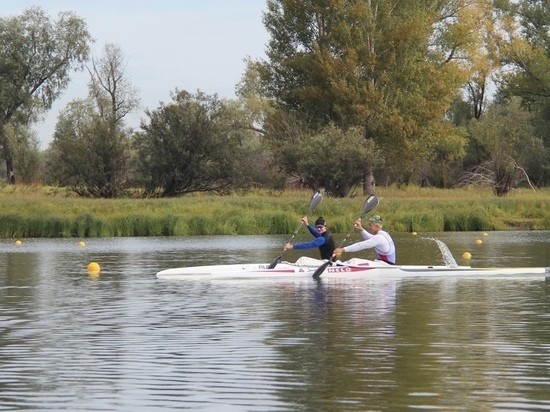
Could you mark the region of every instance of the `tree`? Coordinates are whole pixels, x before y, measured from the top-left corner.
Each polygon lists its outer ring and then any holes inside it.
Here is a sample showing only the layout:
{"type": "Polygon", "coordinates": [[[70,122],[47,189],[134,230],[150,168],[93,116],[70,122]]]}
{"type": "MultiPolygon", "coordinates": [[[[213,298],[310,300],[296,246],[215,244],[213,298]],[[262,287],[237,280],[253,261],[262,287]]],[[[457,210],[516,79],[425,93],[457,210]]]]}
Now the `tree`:
{"type": "Polygon", "coordinates": [[[280,111],[271,115],[266,124],[266,132],[265,140],[274,157],[275,163],[281,167],[285,173],[293,177],[303,185],[315,190],[322,188],[335,197],[344,197],[350,194],[362,180],[366,172],[381,165],[381,156],[373,141],[364,139],[364,131],[360,128],[349,128],[345,131],[331,123],[319,130],[311,129],[307,123],[292,112],[285,113],[280,111]]]}
{"type": "Polygon", "coordinates": [[[265,132],[263,125],[267,117],[274,109],[272,100],[267,98],[261,90],[261,84],[257,64],[248,58],[245,59],[246,69],[235,89],[237,99],[224,102],[234,121],[234,125],[240,129],[242,145],[247,154],[242,165],[251,181],[250,185],[256,187],[266,185],[277,186],[274,182],[274,174],[268,163],[269,153],[263,142],[263,136],[265,132]]]}
{"type": "Polygon", "coordinates": [[[172,95],[172,102],[166,104],[162,103],[155,111],[145,111],[149,122],[142,122],[141,127],[142,131],[135,135],[135,148],[137,155],[136,170],[148,196],[172,197],[195,192],[205,192],[224,193],[243,184],[245,171],[240,166],[247,154],[242,145],[242,125],[235,121],[227,105],[215,95],[209,96],[199,91],[195,94],[177,90],[172,95]]]}
{"type": "Polygon", "coordinates": [[[443,10],[441,22],[438,29],[437,44],[442,46],[448,59],[455,59],[466,73],[467,77],[464,90],[473,117],[479,120],[489,100],[489,89],[501,69],[501,62],[498,47],[502,39],[501,25],[502,15],[496,7],[494,0],[468,0],[466,1],[449,1],[443,10]]]}
{"type": "MultiPolygon", "coordinates": [[[[385,168],[391,179],[406,182],[422,173],[431,162],[444,161],[448,156],[441,156],[441,140],[450,135],[464,139],[446,115],[459,91],[468,85],[479,114],[485,102],[485,90],[487,78],[497,66],[494,43],[490,43],[494,17],[489,0],[449,0],[429,2],[421,0],[394,1],[390,0],[327,1],[319,0],[302,1],[269,0],[263,22],[271,36],[266,53],[268,59],[260,64],[263,90],[276,101],[278,106],[304,114],[312,119],[310,126],[320,128],[331,122],[345,130],[351,126],[365,129],[365,139],[374,139],[386,159],[385,168]]],[[[446,150],[454,148],[459,151],[462,143],[447,145],[446,150]]],[[[450,155],[455,158],[461,156],[458,152],[450,155]]]]}
{"type": "Polygon", "coordinates": [[[102,58],[92,60],[92,64],[88,69],[90,76],[88,100],[74,100],[59,117],[51,147],[50,160],[50,171],[60,184],[69,186],[72,190],[82,196],[110,198],[119,197],[124,194],[129,181],[130,138],[132,131],[125,128],[124,118],[133,110],[137,108],[139,103],[136,90],[125,75],[125,57],[119,46],[112,44],[106,44],[102,58]]]}
{"type": "Polygon", "coordinates": [[[443,188],[449,188],[455,186],[462,171],[463,164],[463,160],[466,154],[467,139],[468,135],[465,128],[455,128],[454,133],[450,133],[438,140],[437,144],[433,148],[434,155],[432,157],[433,161],[424,163],[425,167],[421,169],[418,178],[420,184],[424,186],[431,185],[443,188]]]}
{"type": "Polygon", "coordinates": [[[98,116],[94,105],[91,99],[71,101],[58,117],[53,140],[50,146],[49,158],[47,163],[48,173],[59,185],[68,187],[80,196],[110,198],[122,196],[128,172],[129,148],[129,141],[127,135],[123,132],[117,129],[115,139],[109,124],[98,116]]]}
{"type": "Polygon", "coordinates": [[[15,119],[18,124],[27,124],[51,108],[52,104],[68,85],[71,71],[80,69],[88,57],[91,38],[84,21],[71,12],[61,12],[54,23],[41,8],[33,7],[26,10],[19,16],[0,18],[0,144],[6,164],[8,176],[14,175],[14,164],[11,150],[5,134],[5,126],[15,119]]]}
{"type": "Polygon", "coordinates": [[[235,89],[235,93],[241,106],[241,116],[249,126],[244,126],[261,134],[265,134],[265,130],[262,129],[262,126],[269,114],[273,113],[275,109],[275,101],[271,98],[267,97],[268,94],[264,88],[261,78],[261,64],[248,58],[245,60],[246,66],[245,71],[235,89]]]}
{"type": "Polygon", "coordinates": [[[482,148],[487,155],[486,159],[463,175],[462,184],[474,184],[490,186],[498,196],[504,196],[511,190],[517,187],[520,182],[526,180],[530,183],[529,174],[531,167],[539,162],[544,155],[544,149],[542,140],[535,136],[532,124],[532,115],[527,111],[521,108],[520,99],[516,97],[509,101],[493,104],[482,118],[473,122],[470,126],[470,133],[477,146],[482,148]]]}
{"type": "Polygon", "coordinates": [[[27,127],[22,125],[17,125],[13,122],[5,126],[5,137],[8,144],[12,151],[11,156],[13,160],[14,167],[19,173],[20,179],[27,184],[36,183],[40,178],[41,167],[42,159],[40,154],[38,138],[35,133],[27,127]]]}
{"type": "Polygon", "coordinates": [[[508,99],[513,96],[519,96],[522,100],[522,105],[530,111],[536,135],[541,137],[544,143],[546,157],[540,162],[535,180],[541,183],[550,182],[550,129],[548,125],[550,114],[550,4],[544,1],[523,0],[518,2],[511,2],[505,10],[508,12],[504,29],[506,36],[500,45],[504,62],[508,65],[509,70],[501,76],[501,82],[498,92],[499,97],[508,99]]]}
{"type": "Polygon", "coordinates": [[[90,81],[88,84],[90,97],[94,100],[100,118],[109,123],[112,129],[120,128],[124,126],[124,118],[131,112],[139,107],[140,101],[138,95],[138,91],[133,85],[125,72],[125,56],[120,46],[108,42],[104,47],[104,52],[100,60],[92,59],[92,66],[87,69],[90,74],[90,81]]]}

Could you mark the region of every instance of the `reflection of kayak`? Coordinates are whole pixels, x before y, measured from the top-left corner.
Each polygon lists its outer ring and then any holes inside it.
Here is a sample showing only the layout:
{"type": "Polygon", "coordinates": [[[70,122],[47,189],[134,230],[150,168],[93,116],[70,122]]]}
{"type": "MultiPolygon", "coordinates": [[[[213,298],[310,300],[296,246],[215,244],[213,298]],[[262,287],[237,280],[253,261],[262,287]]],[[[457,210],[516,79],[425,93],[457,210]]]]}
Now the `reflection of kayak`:
{"type": "MultiPolygon", "coordinates": [[[[510,268],[472,268],[468,266],[456,266],[389,265],[383,262],[361,259],[352,259],[343,263],[330,266],[322,273],[321,278],[366,279],[394,279],[420,277],[488,278],[511,277],[550,278],[550,268],[536,267],[510,268]]],[[[219,265],[190,267],[186,267],[163,270],[157,273],[157,278],[170,279],[215,278],[309,278],[319,266],[300,266],[286,262],[282,262],[273,269],[268,269],[270,263],[219,265]]]]}

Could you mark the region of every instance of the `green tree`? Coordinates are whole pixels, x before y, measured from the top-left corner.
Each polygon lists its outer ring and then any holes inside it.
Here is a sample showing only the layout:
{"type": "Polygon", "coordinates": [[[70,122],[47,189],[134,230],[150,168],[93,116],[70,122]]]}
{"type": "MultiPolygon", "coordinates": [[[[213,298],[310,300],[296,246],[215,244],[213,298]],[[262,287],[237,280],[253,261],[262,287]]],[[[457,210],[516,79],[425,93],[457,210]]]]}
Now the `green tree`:
{"type": "Polygon", "coordinates": [[[501,62],[498,45],[502,42],[502,14],[494,5],[494,0],[476,0],[474,1],[456,1],[448,2],[445,8],[444,23],[438,31],[438,43],[442,45],[442,50],[448,50],[445,54],[450,58],[460,61],[460,66],[466,73],[467,78],[463,90],[466,100],[470,107],[472,116],[477,119],[481,117],[489,100],[489,88],[493,86],[495,77],[501,72],[501,62]]]}
{"type": "Polygon", "coordinates": [[[277,186],[274,182],[274,173],[269,164],[270,153],[263,143],[265,132],[263,125],[267,117],[274,109],[272,100],[266,97],[265,93],[262,93],[258,67],[256,63],[249,58],[245,60],[246,68],[235,90],[237,99],[225,102],[227,108],[231,111],[235,126],[240,127],[241,140],[243,148],[247,153],[242,166],[247,170],[247,175],[251,180],[250,184],[257,187],[266,185],[277,186]]]}
{"type": "Polygon", "coordinates": [[[366,139],[374,139],[386,158],[385,167],[393,178],[407,181],[436,157],[440,139],[449,134],[456,134],[445,116],[458,91],[466,82],[471,71],[463,62],[481,40],[472,34],[478,26],[469,7],[476,2],[451,0],[438,2],[374,0],[347,1],[343,0],[329,2],[320,0],[293,2],[281,0],[269,0],[264,23],[271,37],[267,50],[268,60],[261,65],[261,74],[265,91],[283,107],[303,113],[312,119],[312,127],[321,127],[332,122],[343,129],[350,127],[364,127],[366,139]]]}
{"type": "Polygon", "coordinates": [[[148,196],[172,197],[195,192],[204,192],[225,193],[244,184],[244,171],[241,165],[248,154],[243,145],[242,126],[232,114],[234,113],[225,102],[219,99],[216,95],[210,96],[199,91],[195,94],[177,90],[172,95],[172,102],[166,104],[162,103],[155,111],[145,111],[149,121],[141,123],[141,132],[135,134],[135,148],[137,155],[136,170],[148,196]]]}
{"type": "Polygon", "coordinates": [[[381,156],[373,141],[364,139],[364,130],[360,128],[349,128],[345,131],[333,124],[329,124],[318,130],[309,127],[308,123],[291,112],[285,112],[279,111],[271,116],[266,124],[267,131],[265,139],[274,156],[274,162],[297,181],[315,191],[322,188],[335,197],[344,197],[348,195],[358,186],[369,169],[381,166],[381,156]]]}
{"type": "Polygon", "coordinates": [[[28,184],[39,182],[42,163],[42,159],[40,154],[38,138],[35,133],[27,127],[22,125],[16,125],[13,122],[5,126],[5,137],[8,144],[12,151],[12,156],[14,167],[19,173],[20,178],[22,182],[28,184]]]}
{"type": "Polygon", "coordinates": [[[518,96],[522,98],[522,105],[530,111],[535,133],[543,139],[545,156],[540,163],[535,180],[541,184],[548,183],[550,179],[550,130],[548,126],[550,117],[550,5],[547,1],[524,0],[517,2],[511,2],[506,9],[508,13],[504,30],[506,37],[501,43],[503,61],[511,68],[500,77],[500,86],[498,90],[498,95],[503,98],[518,96]]]}
{"type": "Polygon", "coordinates": [[[427,186],[431,185],[443,188],[450,188],[457,184],[460,175],[462,171],[463,163],[466,152],[468,134],[466,128],[457,128],[451,133],[438,140],[433,149],[432,161],[425,163],[425,169],[421,169],[418,178],[421,184],[427,186]]]}
{"type": "Polygon", "coordinates": [[[275,111],[275,103],[273,99],[269,98],[261,79],[261,64],[248,58],[245,59],[246,67],[240,81],[237,85],[235,90],[240,106],[240,116],[247,125],[242,126],[255,131],[261,135],[266,133],[263,128],[263,124],[268,116],[275,111]]]}
{"type": "Polygon", "coordinates": [[[127,135],[120,130],[116,131],[115,141],[110,125],[98,116],[96,109],[91,98],[82,100],[73,100],[59,115],[49,153],[47,165],[48,175],[59,185],[68,187],[80,196],[109,198],[118,197],[124,194],[123,190],[129,166],[129,141],[127,135]]]}
{"type": "Polygon", "coordinates": [[[481,148],[487,154],[487,158],[479,164],[464,174],[462,184],[473,184],[490,186],[499,197],[505,195],[511,190],[517,187],[523,181],[527,181],[530,185],[529,175],[534,165],[538,163],[544,155],[544,148],[542,140],[535,135],[532,123],[532,114],[522,108],[520,102],[517,97],[503,103],[496,103],[490,106],[485,116],[470,125],[470,133],[477,146],[481,148]]]}
{"type": "Polygon", "coordinates": [[[12,121],[22,124],[28,124],[50,109],[53,103],[68,85],[71,71],[81,68],[88,57],[91,39],[84,21],[72,12],[60,12],[57,20],[53,22],[43,9],[35,6],[26,10],[19,16],[0,18],[0,147],[6,163],[8,176],[14,175],[14,162],[13,155],[5,134],[5,126],[12,121]]]}
{"type": "Polygon", "coordinates": [[[66,185],[81,196],[110,198],[123,196],[130,181],[130,140],[132,131],[125,127],[124,119],[130,112],[138,107],[139,101],[136,90],[125,75],[125,57],[119,46],[112,44],[106,44],[101,58],[92,60],[92,64],[88,69],[90,76],[88,100],[74,100],[59,117],[51,147],[49,169],[53,177],[62,185],[66,185]]]}

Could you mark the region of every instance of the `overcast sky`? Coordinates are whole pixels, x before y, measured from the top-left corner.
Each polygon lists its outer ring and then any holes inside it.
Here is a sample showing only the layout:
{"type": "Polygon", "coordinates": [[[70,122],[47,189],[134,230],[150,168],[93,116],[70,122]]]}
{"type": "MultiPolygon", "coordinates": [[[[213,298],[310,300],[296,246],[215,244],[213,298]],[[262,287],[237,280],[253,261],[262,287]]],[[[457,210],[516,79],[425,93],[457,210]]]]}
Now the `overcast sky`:
{"type": "MultiPolygon", "coordinates": [[[[221,97],[234,97],[235,86],[240,80],[245,68],[243,60],[247,57],[264,58],[268,35],[262,23],[262,14],[266,8],[266,0],[99,0],[91,1],[47,0],[0,0],[0,12],[3,17],[21,14],[27,7],[40,6],[55,20],[59,11],[73,11],[87,22],[89,33],[96,40],[92,47],[95,56],[100,57],[105,43],[117,43],[124,52],[127,60],[126,73],[139,91],[142,109],[128,120],[129,125],[137,129],[145,108],[153,110],[162,102],[170,102],[170,93],[177,88],[194,93],[199,89],[208,94],[217,94],[221,97]]],[[[43,150],[51,140],[58,112],[72,99],[86,97],[89,75],[84,72],[73,74],[71,83],[49,113],[44,122],[35,126],[43,150]]]]}

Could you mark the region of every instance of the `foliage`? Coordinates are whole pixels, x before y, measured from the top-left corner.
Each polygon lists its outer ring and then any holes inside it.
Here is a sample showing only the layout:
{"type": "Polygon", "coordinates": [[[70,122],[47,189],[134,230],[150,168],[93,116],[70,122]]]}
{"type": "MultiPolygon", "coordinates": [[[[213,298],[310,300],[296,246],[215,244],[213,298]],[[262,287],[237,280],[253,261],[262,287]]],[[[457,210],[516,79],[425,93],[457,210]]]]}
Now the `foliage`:
{"type": "Polygon", "coordinates": [[[269,109],[263,109],[259,107],[266,105],[254,101],[256,97],[240,95],[238,99],[234,100],[224,99],[223,102],[225,109],[227,118],[231,119],[231,124],[232,134],[239,140],[239,158],[241,162],[239,166],[238,173],[242,170],[246,171],[246,178],[238,186],[243,186],[244,190],[250,187],[262,187],[268,185],[272,185],[271,172],[268,165],[269,154],[262,142],[262,136],[263,130],[259,130],[259,121],[258,116],[263,116],[269,109]]]}
{"type": "Polygon", "coordinates": [[[98,60],[93,60],[90,70],[89,98],[85,100],[74,100],[59,116],[49,156],[49,169],[52,177],[64,186],[68,186],[77,194],[88,197],[118,197],[123,195],[129,182],[130,132],[124,128],[124,117],[138,106],[139,100],[133,87],[124,74],[124,54],[118,46],[111,44],[106,44],[103,56],[98,60]]]}
{"type": "Polygon", "coordinates": [[[441,147],[440,138],[450,134],[456,135],[451,124],[445,120],[445,115],[458,90],[466,80],[469,72],[461,63],[480,40],[471,36],[477,26],[472,12],[463,18],[463,10],[470,6],[467,2],[440,2],[436,5],[420,1],[395,2],[389,1],[326,2],[322,1],[288,2],[281,0],[270,0],[263,22],[271,36],[267,51],[268,60],[259,66],[264,90],[282,106],[307,114],[314,128],[331,123],[345,130],[349,127],[363,127],[366,131],[366,137],[374,139],[382,151],[387,171],[392,177],[406,182],[428,163],[434,160],[436,148],[441,147]]]}
{"type": "Polygon", "coordinates": [[[489,184],[498,196],[504,196],[511,190],[517,187],[520,182],[529,176],[529,166],[538,163],[544,155],[544,147],[541,139],[534,136],[531,120],[531,114],[521,108],[519,98],[515,98],[508,102],[491,106],[486,116],[479,120],[472,123],[470,127],[470,132],[475,145],[482,148],[487,155],[487,159],[464,175],[462,184],[489,184]]]}
{"type": "Polygon", "coordinates": [[[479,119],[485,111],[488,103],[489,88],[494,85],[494,79],[502,70],[502,63],[499,51],[499,46],[502,42],[502,33],[500,22],[502,18],[498,8],[493,0],[477,0],[468,2],[455,2],[456,7],[452,15],[459,20],[462,24],[453,24],[453,18],[448,18],[451,22],[450,28],[450,35],[457,46],[461,45],[458,57],[462,62],[462,67],[468,72],[468,78],[463,90],[470,108],[471,114],[474,118],[479,119]]]}
{"type": "Polygon", "coordinates": [[[35,183],[39,181],[40,177],[42,158],[39,149],[39,141],[35,134],[26,127],[12,123],[5,126],[5,135],[8,145],[11,149],[15,169],[19,172],[21,182],[25,184],[35,183]]]}
{"type": "Polygon", "coordinates": [[[124,194],[124,189],[128,172],[129,148],[130,142],[126,132],[119,129],[112,130],[109,123],[104,121],[96,112],[92,100],[73,100],[59,116],[53,140],[51,144],[47,165],[49,173],[59,185],[66,186],[79,195],[87,197],[102,197],[107,198],[118,197],[124,194]]]}
{"type": "Polygon", "coordinates": [[[275,110],[273,100],[267,97],[261,82],[258,63],[245,58],[246,67],[240,81],[236,87],[237,100],[226,102],[233,112],[233,116],[240,125],[241,132],[243,136],[242,141],[243,148],[248,154],[244,160],[246,163],[244,167],[251,181],[251,186],[269,186],[273,188],[284,187],[284,177],[269,165],[270,151],[263,143],[263,135],[265,135],[264,122],[275,110]]]}
{"type": "Polygon", "coordinates": [[[432,161],[426,163],[425,169],[421,170],[418,179],[423,185],[432,185],[443,188],[450,188],[457,184],[459,176],[462,170],[464,157],[466,156],[466,149],[468,141],[466,128],[458,127],[453,130],[450,130],[448,135],[442,136],[434,145],[433,150],[432,161]]]}
{"type": "Polygon", "coordinates": [[[13,156],[4,132],[4,126],[13,120],[20,124],[26,124],[51,108],[53,103],[68,85],[70,72],[74,69],[79,69],[88,56],[91,37],[83,20],[71,12],[60,12],[57,20],[53,22],[43,9],[35,6],[24,11],[21,15],[0,19],[0,144],[6,164],[8,175],[14,171],[13,156]]]}
{"type": "Polygon", "coordinates": [[[518,2],[513,2],[508,9],[506,30],[507,41],[501,43],[502,57],[503,61],[511,68],[500,80],[501,86],[498,93],[500,98],[521,97],[523,106],[531,112],[535,134],[543,140],[545,156],[541,160],[538,167],[530,169],[532,177],[538,184],[544,184],[550,182],[550,129],[547,124],[550,111],[550,35],[549,28],[550,6],[549,2],[523,0],[518,2]]]}
{"type": "Polygon", "coordinates": [[[454,187],[462,174],[461,184],[487,184],[502,196],[523,182],[540,187],[550,182],[550,3],[536,0],[443,0],[439,2],[378,0],[312,0],[304,1],[268,0],[263,22],[270,36],[266,60],[246,60],[246,70],[236,88],[237,100],[177,91],[172,95],[173,101],[149,113],[137,135],[125,127],[124,117],[138,106],[137,92],[124,73],[125,59],[120,47],[106,43],[102,58],[87,63],[91,38],[83,21],[72,13],[60,13],[55,21],[37,6],[26,10],[19,16],[0,19],[0,162],[8,178],[17,178],[17,183],[36,181],[40,168],[37,144],[27,125],[40,119],[67,86],[71,72],[85,66],[90,76],[88,99],[75,100],[61,113],[52,145],[48,151],[48,181],[68,187],[82,196],[113,197],[129,195],[128,188],[144,196],[171,196],[206,191],[225,194],[236,189],[241,193],[261,186],[280,191],[297,182],[295,187],[324,188],[333,196],[353,196],[362,183],[364,194],[373,192],[375,179],[386,184],[454,187]],[[497,86],[496,100],[490,104],[488,91],[497,86]]]}
{"type": "Polygon", "coordinates": [[[145,112],[150,120],[141,124],[142,132],[135,134],[135,148],[138,158],[136,167],[140,181],[145,187],[146,195],[153,196],[171,197],[196,192],[209,192],[224,193],[233,188],[243,185],[245,180],[244,171],[241,166],[247,155],[242,143],[242,127],[230,114],[230,107],[216,96],[209,96],[199,91],[195,94],[176,90],[172,95],[173,102],[166,104],[162,103],[157,110],[145,112]]]}
{"type": "Polygon", "coordinates": [[[260,133],[265,133],[262,127],[266,117],[274,111],[274,101],[267,97],[267,93],[261,80],[261,66],[256,62],[250,59],[245,60],[246,66],[245,71],[236,87],[236,93],[238,101],[241,106],[241,111],[240,116],[245,119],[250,129],[255,130],[260,133]]]}
{"type": "Polygon", "coordinates": [[[303,185],[310,188],[314,191],[323,188],[332,195],[338,197],[347,196],[361,182],[368,170],[378,165],[380,154],[376,149],[373,141],[364,139],[363,129],[355,128],[350,128],[346,132],[332,124],[328,125],[316,132],[308,128],[306,124],[289,113],[280,112],[270,118],[267,125],[267,132],[265,139],[274,154],[275,163],[280,165],[287,174],[297,177],[303,185]]]}

